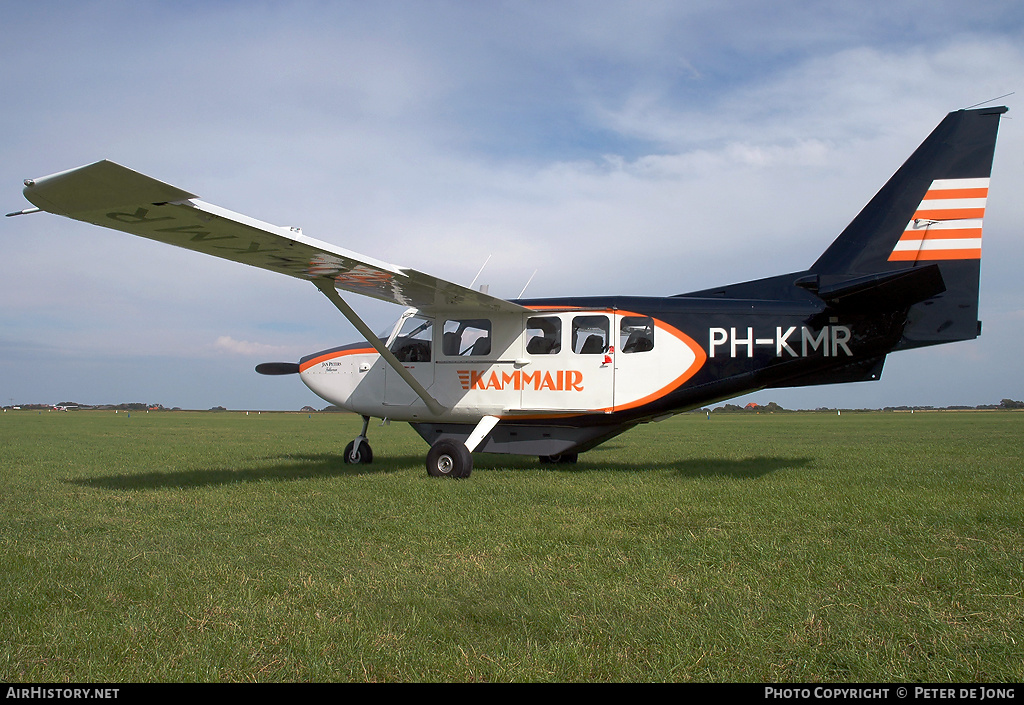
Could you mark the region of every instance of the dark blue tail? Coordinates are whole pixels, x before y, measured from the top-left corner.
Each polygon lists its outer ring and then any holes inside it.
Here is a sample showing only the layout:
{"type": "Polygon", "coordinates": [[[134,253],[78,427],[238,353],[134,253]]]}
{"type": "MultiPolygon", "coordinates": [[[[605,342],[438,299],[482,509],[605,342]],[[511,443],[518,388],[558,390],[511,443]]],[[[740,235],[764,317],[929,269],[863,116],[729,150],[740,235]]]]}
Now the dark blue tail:
{"type": "Polygon", "coordinates": [[[975,338],[979,334],[978,307],[982,228],[999,119],[1007,108],[997,107],[951,112],[808,270],[820,297],[846,301],[846,306],[861,304],[894,308],[910,305],[900,349],[975,338]]]}
{"type": "Polygon", "coordinates": [[[834,310],[865,314],[898,314],[907,316],[902,337],[893,349],[903,349],[976,338],[980,333],[978,304],[982,227],[999,120],[1007,107],[955,111],[947,116],[808,270],[677,295],[683,297],[713,297],[786,300],[821,300],[834,310]]]}

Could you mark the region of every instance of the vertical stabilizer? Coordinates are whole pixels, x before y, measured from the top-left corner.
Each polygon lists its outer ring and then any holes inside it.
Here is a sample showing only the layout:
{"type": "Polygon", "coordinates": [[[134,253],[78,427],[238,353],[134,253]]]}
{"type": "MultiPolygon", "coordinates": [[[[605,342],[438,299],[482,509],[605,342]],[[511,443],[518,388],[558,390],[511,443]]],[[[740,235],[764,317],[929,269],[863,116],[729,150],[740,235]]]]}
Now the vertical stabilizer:
{"type": "Polygon", "coordinates": [[[905,348],[975,338],[981,330],[977,318],[982,232],[995,144],[1000,117],[1008,108],[996,107],[950,112],[809,270],[820,278],[822,285],[914,267],[938,265],[945,291],[912,306],[900,347],[905,348]]]}

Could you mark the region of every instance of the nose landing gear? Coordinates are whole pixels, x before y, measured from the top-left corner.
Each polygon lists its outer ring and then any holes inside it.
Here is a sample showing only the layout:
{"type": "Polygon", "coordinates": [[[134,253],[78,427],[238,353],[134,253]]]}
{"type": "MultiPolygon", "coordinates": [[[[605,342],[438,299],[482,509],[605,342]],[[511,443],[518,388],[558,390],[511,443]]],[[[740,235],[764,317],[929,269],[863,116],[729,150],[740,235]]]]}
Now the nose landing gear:
{"type": "Polygon", "coordinates": [[[346,447],[344,451],[344,462],[347,464],[370,464],[373,460],[373,455],[372,450],[366,438],[370,416],[362,416],[363,424],[361,433],[351,442],[346,447]]]}

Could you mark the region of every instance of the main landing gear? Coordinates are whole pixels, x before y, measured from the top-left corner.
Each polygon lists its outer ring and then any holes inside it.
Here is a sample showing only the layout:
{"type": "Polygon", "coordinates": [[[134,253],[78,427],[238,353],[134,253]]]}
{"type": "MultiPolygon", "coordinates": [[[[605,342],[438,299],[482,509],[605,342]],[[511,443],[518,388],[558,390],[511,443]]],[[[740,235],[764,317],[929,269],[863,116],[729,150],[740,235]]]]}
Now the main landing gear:
{"type": "Polygon", "coordinates": [[[578,453],[564,453],[562,454],[547,456],[539,456],[539,463],[545,463],[575,464],[578,460],[578,453]]]}
{"type": "MultiPolygon", "coordinates": [[[[467,443],[456,439],[442,438],[433,444],[427,454],[426,465],[428,475],[432,477],[469,478],[473,468],[473,458],[467,443]]],[[[373,462],[373,452],[367,440],[367,434],[370,417],[364,415],[361,433],[345,447],[344,462],[348,464],[369,464],[373,462]]],[[[486,417],[478,425],[467,441],[475,447],[498,421],[492,417],[486,417]]],[[[578,461],[578,453],[564,453],[559,455],[539,456],[539,463],[574,464],[578,461]]]]}
{"type": "MultiPolygon", "coordinates": [[[[473,470],[473,456],[463,442],[450,439],[442,439],[430,447],[427,457],[427,473],[433,478],[467,478],[473,470]]],[[[345,463],[349,465],[368,465],[374,461],[374,453],[367,441],[367,430],[370,426],[370,417],[365,415],[362,419],[362,429],[352,442],[345,446],[345,463]]]]}
{"type": "MultiPolygon", "coordinates": [[[[495,416],[483,416],[465,441],[454,438],[442,438],[434,442],[427,455],[426,463],[428,476],[439,477],[466,478],[470,476],[473,466],[472,451],[478,447],[500,420],[495,416]]],[[[361,433],[345,447],[344,462],[348,464],[370,464],[373,459],[372,451],[366,437],[370,418],[364,415],[361,433]]],[[[541,462],[576,462],[576,454],[564,454],[560,456],[544,456],[541,462]]]]}
{"type": "Polygon", "coordinates": [[[436,477],[468,478],[471,472],[473,465],[472,455],[464,442],[452,439],[442,439],[435,442],[431,447],[427,455],[426,463],[428,475],[436,477]]]}
{"type": "MultiPolygon", "coordinates": [[[[452,439],[441,439],[433,444],[428,453],[426,462],[428,474],[433,477],[465,478],[470,476],[473,464],[471,452],[464,442],[452,439]]],[[[370,417],[364,415],[361,433],[345,447],[344,462],[348,464],[370,464],[373,460],[372,450],[367,440],[367,433],[370,417]]]]}

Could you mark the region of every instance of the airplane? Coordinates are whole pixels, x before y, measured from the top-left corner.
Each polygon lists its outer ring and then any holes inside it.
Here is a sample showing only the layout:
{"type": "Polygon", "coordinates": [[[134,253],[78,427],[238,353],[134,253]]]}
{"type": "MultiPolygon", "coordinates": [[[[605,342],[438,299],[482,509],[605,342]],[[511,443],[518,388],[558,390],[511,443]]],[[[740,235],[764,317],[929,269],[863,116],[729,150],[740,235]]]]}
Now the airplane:
{"type": "Polygon", "coordinates": [[[310,281],[362,335],[362,341],[309,354],[296,362],[263,363],[255,371],[271,375],[296,374],[317,396],[362,417],[362,431],[344,449],[344,463],[372,463],[373,453],[366,434],[371,418],[409,422],[429,446],[426,463],[429,476],[464,478],[472,473],[474,452],[537,456],[540,462],[575,463],[581,454],[634,427],[761,389],[879,380],[888,353],[977,338],[982,330],[978,314],[982,225],[999,122],[1006,106],[951,111],[822,254],[805,270],[666,297],[600,296],[507,300],[409,268],[380,261],[303,235],[299,229],[272,225],[199,200],[196,195],[106,160],[25,182],[24,196],[35,206],[9,215],[44,211],[310,281]],[[407,307],[393,328],[377,335],[340,294],[360,294],[407,307]]]}

